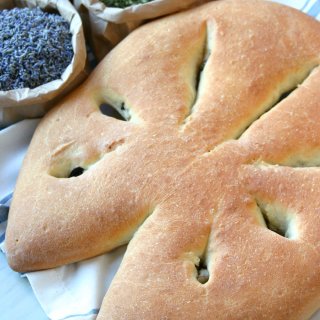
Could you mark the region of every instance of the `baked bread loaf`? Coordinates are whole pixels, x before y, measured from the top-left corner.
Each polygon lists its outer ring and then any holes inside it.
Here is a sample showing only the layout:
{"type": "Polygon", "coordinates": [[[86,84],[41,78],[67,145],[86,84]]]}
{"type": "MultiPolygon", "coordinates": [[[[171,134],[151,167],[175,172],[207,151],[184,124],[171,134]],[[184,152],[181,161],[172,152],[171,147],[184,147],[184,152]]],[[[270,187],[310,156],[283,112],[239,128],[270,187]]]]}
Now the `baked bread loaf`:
{"type": "Polygon", "coordinates": [[[320,306],[320,171],[317,167],[320,163],[320,23],[297,11],[271,2],[253,1],[216,1],[198,8],[152,22],[136,30],[106,57],[85,84],[71,94],[43,119],[36,131],[21,171],[10,212],[6,240],[9,262],[13,269],[20,271],[45,269],[95,256],[131,241],[119,270],[104,300],[98,319],[308,319],[320,306]],[[99,108],[105,102],[119,110],[127,121],[121,121],[104,115],[99,108]]]}

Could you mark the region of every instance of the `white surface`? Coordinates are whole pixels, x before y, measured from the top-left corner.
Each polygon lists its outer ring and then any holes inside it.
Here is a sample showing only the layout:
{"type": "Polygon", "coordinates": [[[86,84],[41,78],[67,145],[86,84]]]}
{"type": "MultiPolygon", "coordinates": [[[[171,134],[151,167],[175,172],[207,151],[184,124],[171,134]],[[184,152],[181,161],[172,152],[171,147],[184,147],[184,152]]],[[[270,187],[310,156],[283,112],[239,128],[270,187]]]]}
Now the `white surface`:
{"type": "Polygon", "coordinates": [[[30,273],[26,274],[37,297],[45,312],[49,315],[51,319],[63,319],[67,318],[88,320],[95,319],[98,312],[104,296],[121,262],[124,253],[127,247],[123,246],[111,252],[92,259],[49,270],[30,273]]]}
{"type": "Polygon", "coordinates": [[[0,318],[2,320],[47,320],[48,318],[42,310],[32,291],[27,279],[22,277],[17,273],[13,272],[8,266],[3,253],[0,251],[0,297],[1,295],[0,304],[0,311],[1,309],[0,318]]]}

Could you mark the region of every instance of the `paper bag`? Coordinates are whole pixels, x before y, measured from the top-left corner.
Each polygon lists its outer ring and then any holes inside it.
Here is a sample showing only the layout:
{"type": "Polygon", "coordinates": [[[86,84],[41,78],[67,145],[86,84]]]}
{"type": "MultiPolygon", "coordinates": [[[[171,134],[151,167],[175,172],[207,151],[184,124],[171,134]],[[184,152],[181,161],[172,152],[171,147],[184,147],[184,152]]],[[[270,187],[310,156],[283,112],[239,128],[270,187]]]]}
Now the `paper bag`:
{"type": "Polygon", "coordinates": [[[72,44],[74,55],[70,64],[63,73],[61,78],[47,83],[32,89],[26,88],[4,91],[0,91],[0,128],[22,119],[29,118],[41,117],[63,96],[82,82],[87,74],[85,69],[86,65],[86,49],[82,23],[81,19],[78,13],[68,0],[1,0],[0,5],[0,10],[7,9],[11,9],[15,7],[39,7],[45,11],[49,11],[56,10],[70,25],[70,31],[72,35],[72,44]]]}
{"type": "Polygon", "coordinates": [[[106,7],[103,2],[96,0],[74,0],[74,5],[80,13],[84,23],[86,36],[98,61],[102,60],[105,55],[118,43],[127,35],[136,28],[147,20],[180,11],[190,7],[198,5],[209,1],[207,0],[155,0],[148,3],[133,5],[124,9],[118,8],[106,7]]]}

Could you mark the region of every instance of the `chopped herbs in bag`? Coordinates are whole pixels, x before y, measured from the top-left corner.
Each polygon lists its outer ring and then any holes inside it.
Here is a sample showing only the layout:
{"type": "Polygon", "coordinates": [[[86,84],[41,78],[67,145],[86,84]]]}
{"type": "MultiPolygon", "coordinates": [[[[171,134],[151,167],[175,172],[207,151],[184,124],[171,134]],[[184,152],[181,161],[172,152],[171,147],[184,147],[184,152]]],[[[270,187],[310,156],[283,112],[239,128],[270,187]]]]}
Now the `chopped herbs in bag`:
{"type": "Polygon", "coordinates": [[[107,6],[110,7],[114,7],[123,8],[128,7],[135,4],[144,4],[148,2],[150,2],[153,0],[99,0],[102,2],[107,6]]]}
{"type": "Polygon", "coordinates": [[[69,24],[60,15],[56,14],[43,12],[38,8],[33,9],[27,8],[15,8],[13,9],[0,11],[0,90],[5,91],[21,88],[34,88],[38,86],[60,78],[62,74],[73,58],[72,36],[69,30],[69,24]]]}

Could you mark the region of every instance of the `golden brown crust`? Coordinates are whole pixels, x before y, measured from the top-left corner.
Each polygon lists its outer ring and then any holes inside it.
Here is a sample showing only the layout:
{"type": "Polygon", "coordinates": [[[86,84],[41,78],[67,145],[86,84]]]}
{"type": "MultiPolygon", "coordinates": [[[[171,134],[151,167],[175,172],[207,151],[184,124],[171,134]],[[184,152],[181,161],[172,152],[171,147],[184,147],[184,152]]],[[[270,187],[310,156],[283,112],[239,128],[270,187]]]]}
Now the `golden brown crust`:
{"type": "Polygon", "coordinates": [[[292,9],[268,2],[248,1],[219,1],[147,24],[130,35],[100,64],[88,81],[46,116],[37,129],[20,175],[10,212],[6,242],[10,265],[18,271],[44,269],[94,256],[127,242],[138,229],[130,243],[122,264],[104,300],[98,319],[307,319],[320,305],[320,221],[319,216],[320,200],[320,115],[319,111],[320,97],[320,25],[314,20],[292,9]],[[99,105],[105,101],[120,109],[131,121],[123,122],[101,115],[99,105]],[[209,272],[209,280],[203,284],[196,279],[200,264],[209,272]],[[80,177],[66,178],[77,165],[88,169],[80,177]],[[279,102],[280,95],[296,87],[295,91],[279,102]],[[206,65],[199,78],[202,63],[206,65]]]}

